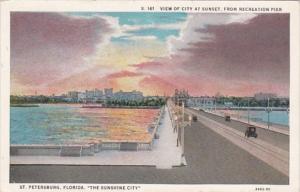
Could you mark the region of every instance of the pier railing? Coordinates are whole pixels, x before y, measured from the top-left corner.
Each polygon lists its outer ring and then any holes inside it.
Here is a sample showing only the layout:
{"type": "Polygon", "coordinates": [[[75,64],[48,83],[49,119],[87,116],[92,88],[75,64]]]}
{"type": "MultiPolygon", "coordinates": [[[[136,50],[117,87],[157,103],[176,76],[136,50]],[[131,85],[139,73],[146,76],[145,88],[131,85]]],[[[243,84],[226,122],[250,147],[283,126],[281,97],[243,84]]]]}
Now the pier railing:
{"type": "Polygon", "coordinates": [[[167,105],[168,105],[167,107],[170,117],[172,125],[173,130],[175,131],[177,130],[176,126],[175,117],[175,106],[173,102],[169,101],[167,105]]]}
{"type": "Polygon", "coordinates": [[[158,117],[155,117],[154,124],[152,124],[149,128],[151,135],[151,143],[150,141],[151,146],[150,146],[152,150],[152,146],[155,139],[159,139],[159,136],[157,132],[160,125],[161,125],[161,121],[164,115],[165,107],[164,105],[162,108],[161,106],[158,117]]]}

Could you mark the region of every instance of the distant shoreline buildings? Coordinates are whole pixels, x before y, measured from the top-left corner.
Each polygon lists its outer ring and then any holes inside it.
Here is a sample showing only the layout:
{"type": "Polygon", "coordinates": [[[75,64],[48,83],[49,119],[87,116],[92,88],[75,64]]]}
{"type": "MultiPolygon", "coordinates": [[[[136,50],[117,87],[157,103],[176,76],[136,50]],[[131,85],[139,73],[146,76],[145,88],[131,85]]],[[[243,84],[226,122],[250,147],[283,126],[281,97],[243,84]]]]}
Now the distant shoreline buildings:
{"type": "Polygon", "coordinates": [[[98,102],[101,103],[105,103],[109,100],[120,100],[127,101],[140,100],[144,99],[143,92],[134,90],[132,91],[127,92],[120,90],[119,91],[114,93],[112,88],[106,88],[103,90],[95,89],[91,90],[87,90],[84,92],[74,91],[70,91],[66,94],[61,95],[63,96],[57,96],[63,98],[65,101],[70,102],[90,103],[94,103],[98,102]]]}
{"type": "Polygon", "coordinates": [[[102,90],[94,88],[96,89],[81,91],[69,91],[61,95],[57,96],[53,94],[52,96],[38,95],[19,96],[13,95],[10,96],[10,104],[25,104],[48,103],[71,103],[94,104],[98,104],[102,107],[120,107],[124,106],[133,107],[146,107],[148,106],[153,107],[157,107],[165,105],[166,97],[164,96],[144,96],[143,92],[135,90],[129,91],[124,91],[120,90],[116,92],[113,91],[113,88],[107,88],[102,90]]]}
{"type": "Polygon", "coordinates": [[[289,107],[289,98],[287,97],[280,97],[273,93],[265,93],[261,92],[257,93],[250,97],[223,96],[219,93],[216,94],[216,96],[190,96],[188,90],[183,89],[179,90],[180,89],[175,89],[173,97],[173,101],[178,105],[185,104],[185,106],[194,107],[204,106],[209,107],[215,107],[216,105],[226,107],[245,107],[249,106],[260,107],[264,107],[268,105],[268,99],[270,103],[270,106],[277,107],[289,107]]]}
{"type": "MultiPolygon", "coordinates": [[[[129,91],[124,91],[120,90],[116,92],[114,92],[113,88],[106,88],[102,90],[95,88],[96,89],[81,91],[68,91],[68,92],[58,96],[54,95],[50,96],[41,95],[21,96],[17,96],[11,95],[11,103],[19,104],[20,103],[92,103],[98,103],[107,106],[111,105],[115,106],[120,105],[154,105],[155,101],[162,101],[170,97],[164,96],[144,96],[143,92],[135,90],[129,91]]],[[[215,96],[209,96],[205,95],[199,96],[191,96],[187,89],[175,89],[174,93],[171,97],[176,104],[181,106],[184,101],[185,106],[192,107],[204,106],[209,107],[221,106],[226,107],[245,107],[249,106],[254,107],[264,107],[268,106],[268,99],[270,106],[275,107],[289,107],[289,97],[282,97],[275,95],[277,94],[259,92],[250,97],[224,96],[218,92],[215,96]]],[[[161,104],[163,102],[158,102],[161,104]]]]}

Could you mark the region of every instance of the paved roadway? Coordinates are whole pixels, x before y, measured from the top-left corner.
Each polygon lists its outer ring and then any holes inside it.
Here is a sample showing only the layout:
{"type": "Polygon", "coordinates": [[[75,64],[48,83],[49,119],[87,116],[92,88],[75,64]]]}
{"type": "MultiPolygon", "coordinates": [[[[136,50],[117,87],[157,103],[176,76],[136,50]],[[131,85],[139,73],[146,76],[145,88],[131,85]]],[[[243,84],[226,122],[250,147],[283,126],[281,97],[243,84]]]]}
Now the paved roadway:
{"type": "Polygon", "coordinates": [[[185,139],[185,144],[186,148],[185,152],[188,165],[184,167],[176,167],[172,169],[156,169],[155,167],[139,166],[75,166],[53,165],[12,165],[10,169],[10,182],[39,183],[129,183],[150,184],[154,183],[165,184],[288,184],[289,178],[274,169],[265,163],[257,159],[253,156],[233,144],[203,125],[199,122],[194,122],[191,127],[186,128],[185,139]]]}
{"type": "MultiPolygon", "coordinates": [[[[258,138],[274,145],[275,146],[276,146],[287,151],[289,151],[289,136],[287,135],[272,131],[261,128],[257,128],[257,130],[258,138]]],[[[248,125],[248,124],[234,120],[229,121],[225,121],[224,118],[213,114],[204,112],[202,111],[198,111],[198,113],[209,118],[233,128],[244,133],[248,125]]],[[[189,110],[197,111],[198,110],[192,109],[189,110]]]]}

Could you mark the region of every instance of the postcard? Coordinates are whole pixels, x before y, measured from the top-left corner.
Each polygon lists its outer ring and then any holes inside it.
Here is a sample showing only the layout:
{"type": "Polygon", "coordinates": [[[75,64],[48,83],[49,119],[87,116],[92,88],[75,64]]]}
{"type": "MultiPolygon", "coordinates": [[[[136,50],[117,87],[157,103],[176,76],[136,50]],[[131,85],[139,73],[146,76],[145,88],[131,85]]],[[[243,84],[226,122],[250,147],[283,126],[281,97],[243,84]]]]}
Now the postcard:
{"type": "Polygon", "coordinates": [[[221,2],[205,1],[35,1],[22,2],[1,2],[1,98],[0,102],[1,126],[1,192],[20,191],[221,191],[282,191],[297,192],[299,188],[299,1],[250,2],[226,1],[221,2]]]}

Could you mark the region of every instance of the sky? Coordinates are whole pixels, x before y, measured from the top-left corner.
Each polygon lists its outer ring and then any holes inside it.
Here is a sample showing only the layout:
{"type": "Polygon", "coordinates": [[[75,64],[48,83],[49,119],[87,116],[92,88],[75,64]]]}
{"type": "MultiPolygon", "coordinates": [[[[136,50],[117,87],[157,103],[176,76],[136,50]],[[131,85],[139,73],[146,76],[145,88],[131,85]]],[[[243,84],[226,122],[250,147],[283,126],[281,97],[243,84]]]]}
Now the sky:
{"type": "Polygon", "coordinates": [[[187,89],[192,96],[208,95],[212,96],[218,93],[230,96],[251,96],[258,92],[268,92],[275,93],[280,96],[289,96],[289,14],[237,14],[195,13],[191,14],[181,13],[100,13],[88,12],[48,13],[12,12],[11,17],[11,95],[32,95],[36,94],[51,95],[59,95],[68,91],[112,88],[116,91],[121,90],[126,91],[137,90],[141,91],[146,95],[170,95],[174,93],[174,89],[187,89]]]}

